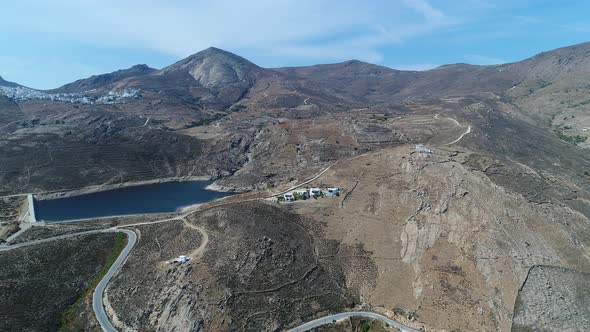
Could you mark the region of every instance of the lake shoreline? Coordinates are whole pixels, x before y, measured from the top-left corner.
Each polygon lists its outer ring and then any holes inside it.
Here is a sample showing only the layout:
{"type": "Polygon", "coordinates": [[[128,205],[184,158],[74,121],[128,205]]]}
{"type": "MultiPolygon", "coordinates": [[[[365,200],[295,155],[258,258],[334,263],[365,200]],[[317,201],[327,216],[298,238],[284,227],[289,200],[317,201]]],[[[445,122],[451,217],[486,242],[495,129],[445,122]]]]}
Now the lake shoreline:
{"type": "MultiPolygon", "coordinates": [[[[172,177],[138,181],[133,181],[114,184],[109,184],[95,185],[77,189],[57,192],[33,194],[34,200],[48,200],[71,197],[76,196],[107,191],[124,188],[154,184],[162,183],[175,182],[206,181],[212,180],[211,176],[186,176],[182,177],[172,177]]],[[[223,192],[222,190],[216,190],[212,188],[206,188],[209,190],[223,192]]]]}
{"type": "Polygon", "coordinates": [[[204,177],[195,177],[189,178],[185,177],[180,179],[162,179],[106,186],[95,187],[63,193],[56,193],[49,195],[44,195],[43,199],[35,199],[35,210],[39,216],[37,220],[51,223],[56,222],[70,222],[115,217],[160,214],[164,213],[177,215],[196,208],[203,204],[233,195],[227,192],[211,190],[208,186],[212,184],[212,180],[202,180],[204,177]]]}

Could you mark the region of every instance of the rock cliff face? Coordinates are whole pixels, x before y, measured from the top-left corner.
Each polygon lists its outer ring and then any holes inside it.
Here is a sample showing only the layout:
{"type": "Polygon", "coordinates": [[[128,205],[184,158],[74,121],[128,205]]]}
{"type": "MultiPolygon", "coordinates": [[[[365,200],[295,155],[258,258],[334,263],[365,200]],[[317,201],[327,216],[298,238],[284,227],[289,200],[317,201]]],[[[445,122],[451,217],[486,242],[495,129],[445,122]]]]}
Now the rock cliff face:
{"type": "Polygon", "coordinates": [[[516,332],[540,330],[559,331],[582,331],[590,327],[590,274],[559,267],[539,265],[531,268],[525,282],[519,291],[518,297],[516,301],[512,331],[516,332]]]}

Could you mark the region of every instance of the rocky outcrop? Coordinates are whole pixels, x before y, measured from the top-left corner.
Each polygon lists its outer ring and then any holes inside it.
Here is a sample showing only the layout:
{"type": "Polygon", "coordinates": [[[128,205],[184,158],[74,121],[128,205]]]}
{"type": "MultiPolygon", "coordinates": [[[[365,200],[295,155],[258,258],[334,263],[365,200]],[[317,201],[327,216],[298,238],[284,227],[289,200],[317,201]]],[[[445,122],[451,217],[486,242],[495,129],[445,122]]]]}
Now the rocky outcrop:
{"type": "Polygon", "coordinates": [[[515,306],[513,322],[511,331],[515,332],[536,331],[584,331],[590,328],[590,274],[569,269],[551,266],[538,265],[530,268],[527,277],[519,291],[515,306]]]}

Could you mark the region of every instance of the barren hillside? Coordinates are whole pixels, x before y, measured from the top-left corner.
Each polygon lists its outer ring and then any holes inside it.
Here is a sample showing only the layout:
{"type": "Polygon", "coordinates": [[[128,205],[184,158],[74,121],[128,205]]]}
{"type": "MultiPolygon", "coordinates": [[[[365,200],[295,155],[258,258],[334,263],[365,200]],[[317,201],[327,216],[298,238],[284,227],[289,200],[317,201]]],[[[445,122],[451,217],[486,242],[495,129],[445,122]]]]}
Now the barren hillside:
{"type": "MultiPolygon", "coordinates": [[[[588,293],[583,291],[590,268],[590,158],[588,154],[590,91],[590,44],[586,43],[543,53],[516,63],[488,66],[453,64],[426,71],[400,71],[358,61],[294,68],[262,68],[232,53],[211,47],[158,71],[142,65],[77,81],[54,90],[39,91],[0,80],[0,181],[2,236],[14,232],[21,200],[7,195],[63,191],[97,185],[166,178],[178,180],[200,175],[214,179],[213,188],[243,193],[175,219],[163,218],[160,223],[129,226],[138,233],[138,243],[107,289],[106,304],[112,323],[122,331],[149,330],[191,331],[284,330],[324,315],[360,308],[380,312],[417,329],[428,331],[517,331],[559,328],[538,313],[549,313],[553,318],[567,317],[567,327],[573,331],[589,330],[587,314],[588,293]],[[341,187],[342,196],[278,204],[269,198],[314,177],[306,186],[341,187]],[[183,266],[165,263],[186,252],[194,259],[183,266]],[[424,143],[427,153],[415,146],[424,143]]],[[[26,232],[26,236],[59,234],[85,228],[59,225],[26,232]]],[[[117,219],[117,224],[159,220],[154,215],[117,219]]]]}

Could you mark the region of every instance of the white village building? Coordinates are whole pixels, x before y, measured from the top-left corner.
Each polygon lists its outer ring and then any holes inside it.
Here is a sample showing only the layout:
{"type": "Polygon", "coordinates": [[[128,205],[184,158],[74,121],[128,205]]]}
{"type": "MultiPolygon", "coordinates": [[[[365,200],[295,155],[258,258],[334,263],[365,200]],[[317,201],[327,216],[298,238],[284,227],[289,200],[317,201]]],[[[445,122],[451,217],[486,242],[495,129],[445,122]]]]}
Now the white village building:
{"type": "Polygon", "coordinates": [[[428,155],[432,155],[433,151],[429,148],[422,144],[417,144],[415,147],[416,151],[420,153],[422,153],[428,155]]]}
{"type": "Polygon", "coordinates": [[[319,188],[311,188],[310,191],[310,195],[313,197],[320,197],[322,193],[322,190],[319,188]]]}
{"type": "Polygon", "coordinates": [[[327,190],[325,192],[327,196],[339,196],[340,194],[340,188],[336,187],[332,187],[334,188],[327,188],[327,190]]]}
{"type": "Polygon", "coordinates": [[[295,192],[298,194],[296,195],[303,197],[303,199],[306,199],[310,197],[309,191],[305,190],[299,190],[295,192]]]}
{"type": "Polygon", "coordinates": [[[191,259],[185,255],[181,255],[172,260],[172,263],[184,263],[189,261],[191,259]]]}

